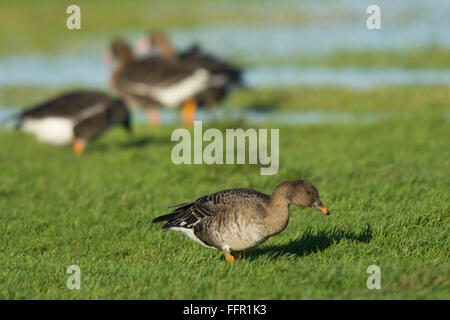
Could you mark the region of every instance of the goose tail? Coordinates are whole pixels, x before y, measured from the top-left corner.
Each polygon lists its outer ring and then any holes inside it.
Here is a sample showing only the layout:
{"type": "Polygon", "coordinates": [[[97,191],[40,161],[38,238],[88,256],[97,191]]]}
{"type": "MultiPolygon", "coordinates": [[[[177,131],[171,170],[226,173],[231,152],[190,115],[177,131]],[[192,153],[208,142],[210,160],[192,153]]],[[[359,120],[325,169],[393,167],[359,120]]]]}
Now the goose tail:
{"type": "Polygon", "coordinates": [[[176,213],[172,213],[160,216],[152,220],[152,223],[156,223],[164,221],[168,221],[175,217],[178,213],[178,212],[176,213]]]}

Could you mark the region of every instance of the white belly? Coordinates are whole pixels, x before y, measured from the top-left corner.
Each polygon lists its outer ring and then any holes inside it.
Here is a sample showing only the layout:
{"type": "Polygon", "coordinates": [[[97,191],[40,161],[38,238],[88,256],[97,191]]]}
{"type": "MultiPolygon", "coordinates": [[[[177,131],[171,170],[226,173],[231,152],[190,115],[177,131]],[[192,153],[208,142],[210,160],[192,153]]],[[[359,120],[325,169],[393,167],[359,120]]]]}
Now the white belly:
{"type": "Polygon", "coordinates": [[[55,145],[63,145],[71,143],[74,139],[74,125],[73,121],[65,118],[59,117],[48,117],[40,119],[35,119],[25,118],[22,125],[22,129],[26,132],[34,134],[39,141],[55,145]]]}
{"type": "Polygon", "coordinates": [[[177,106],[184,102],[189,98],[206,88],[209,74],[206,70],[201,69],[196,71],[193,75],[173,85],[166,88],[155,89],[153,93],[157,99],[163,103],[166,107],[172,108],[177,106]]]}

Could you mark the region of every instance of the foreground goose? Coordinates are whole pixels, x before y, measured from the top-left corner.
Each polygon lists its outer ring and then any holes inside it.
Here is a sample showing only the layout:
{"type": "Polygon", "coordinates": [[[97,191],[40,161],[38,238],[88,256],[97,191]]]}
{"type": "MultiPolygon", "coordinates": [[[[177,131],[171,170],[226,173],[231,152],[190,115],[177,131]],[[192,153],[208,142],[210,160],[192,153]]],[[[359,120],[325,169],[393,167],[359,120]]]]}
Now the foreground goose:
{"type": "Polygon", "coordinates": [[[184,118],[185,124],[191,124],[194,119],[195,104],[194,98],[197,94],[207,88],[209,82],[217,81],[216,77],[207,70],[200,67],[186,65],[176,60],[168,60],[161,57],[151,57],[143,59],[135,59],[129,46],[124,42],[120,40],[115,40],[111,47],[111,53],[113,57],[120,61],[111,76],[111,84],[113,88],[117,90],[126,101],[150,109],[149,120],[155,122],[151,117],[160,106],[171,108],[176,108],[184,104],[184,114],[190,115],[184,118]]]}
{"type": "Polygon", "coordinates": [[[93,91],[77,91],[58,96],[50,100],[22,112],[19,116],[19,123],[18,127],[27,132],[34,134],[39,141],[55,145],[64,145],[73,143],[73,150],[75,154],[81,154],[85,147],[86,142],[97,137],[110,127],[116,125],[121,125],[130,131],[130,115],[128,110],[122,100],[111,97],[101,92],[93,91]]]}
{"type": "Polygon", "coordinates": [[[158,50],[160,56],[172,61],[177,60],[186,65],[196,68],[203,68],[207,70],[216,77],[214,81],[210,81],[207,88],[201,92],[196,96],[196,100],[200,103],[205,105],[210,108],[217,104],[223,99],[235,88],[242,85],[242,70],[216,57],[209,54],[205,54],[199,46],[195,45],[184,51],[177,52],[165,34],[160,32],[151,32],[149,37],[140,41],[136,46],[136,54],[143,54],[149,51],[154,47],[158,50]]]}
{"type": "Polygon", "coordinates": [[[305,180],[285,181],[278,185],[270,195],[250,189],[243,188],[226,190],[207,195],[190,202],[175,205],[169,208],[176,208],[172,213],[155,218],[152,222],[168,221],[162,226],[162,230],[171,230],[180,232],[206,247],[214,249],[222,250],[227,261],[234,261],[234,257],[230,254],[230,250],[234,251],[237,259],[242,258],[242,251],[259,245],[270,237],[281,232],[286,228],[289,218],[289,206],[292,204],[314,208],[326,215],[331,214],[320,200],[317,188],[311,183],[305,180]]]}

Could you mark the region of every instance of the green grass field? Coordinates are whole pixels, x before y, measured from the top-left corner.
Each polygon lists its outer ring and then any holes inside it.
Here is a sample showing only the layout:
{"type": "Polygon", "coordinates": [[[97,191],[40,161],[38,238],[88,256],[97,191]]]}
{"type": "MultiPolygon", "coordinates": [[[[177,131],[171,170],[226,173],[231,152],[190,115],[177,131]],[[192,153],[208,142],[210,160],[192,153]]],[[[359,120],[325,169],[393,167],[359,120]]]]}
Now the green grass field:
{"type": "MultiPolygon", "coordinates": [[[[306,111],[381,115],[372,122],[279,127],[270,122],[263,128],[280,128],[280,167],[277,175],[260,176],[260,165],[173,165],[170,151],[176,143],[169,140],[175,125],[156,129],[139,124],[131,137],[117,127],[89,145],[82,156],[73,156],[70,147],[57,148],[39,143],[31,136],[19,131],[0,129],[0,299],[450,299],[449,191],[450,187],[450,91],[448,86],[389,86],[360,90],[326,87],[248,88],[236,92],[223,103],[230,108],[246,107],[284,112],[306,111]],[[306,178],[318,187],[323,201],[332,213],[327,217],[309,208],[291,207],[291,217],[286,230],[258,247],[244,252],[244,259],[231,264],[226,263],[221,252],[208,249],[175,232],[160,232],[160,225],[150,224],[153,218],[169,212],[168,206],[193,199],[226,188],[247,187],[268,193],[281,181],[306,178]],[[69,275],[66,271],[71,264],[81,268],[81,290],[69,290],[66,285],[69,275]],[[381,267],[381,290],[369,290],[366,285],[370,264],[381,267]]],[[[365,10],[302,11],[297,0],[278,2],[267,0],[228,1],[136,0],[132,2],[80,0],[76,2],[82,9],[82,30],[67,30],[66,25],[68,0],[16,0],[0,2],[0,60],[18,55],[49,55],[103,53],[112,39],[119,36],[133,42],[151,30],[185,32],[195,40],[197,31],[212,28],[242,27],[244,34],[260,28],[280,28],[273,37],[281,36],[284,28],[324,27],[324,33],[315,41],[324,41],[335,33],[326,27],[358,21],[363,29],[365,10]]],[[[268,56],[265,52],[233,53],[223,57],[245,68],[311,67],[369,69],[373,68],[431,70],[446,72],[450,67],[448,44],[435,41],[423,46],[385,47],[351,45],[317,54],[301,50],[268,56]]],[[[11,85],[0,83],[0,108],[29,106],[74,87],[34,87],[11,85]]],[[[395,13],[400,20],[383,20],[383,32],[392,32],[397,27],[416,27],[416,6],[409,11],[395,13]]],[[[222,130],[250,125],[243,122],[211,124],[222,130]]],[[[422,30],[432,39],[439,34],[428,28],[413,28],[414,32],[422,30]]],[[[278,44],[282,53],[283,41],[267,40],[268,45],[278,44]]]]}
{"type": "MultiPolygon", "coordinates": [[[[137,127],[132,138],[116,128],[88,146],[86,153],[79,157],[72,155],[70,148],[57,148],[37,143],[30,135],[13,131],[1,131],[0,176],[0,299],[345,299],[449,299],[450,280],[449,247],[449,135],[449,90],[444,87],[399,88],[359,91],[329,88],[319,89],[295,88],[280,90],[256,90],[235,95],[229,100],[242,102],[277,101],[284,95],[287,109],[307,110],[372,111],[394,110],[396,115],[384,121],[367,124],[318,125],[280,128],[280,172],[275,176],[261,176],[256,165],[176,166],[170,161],[172,126],[157,130],[142,126],[137,127]],[[308,179],[318,187],[331,215],[326,217],[311,209],[292,207],[290,221],[286,230],[258,247],[244,252],[244,259],[231,264],[225,262],[220,252],[204,248],[182,235],[172,232],[159,232],[159,225],[149,224],[154,217],[168,212],[169,205],[190,200],[217,190],[236,187],[249,187],[268,193],[281,181],[299,178],[308,179]],[[66,286],[68,265],[77,264],[81,269],[81,290],[69,290],[66,286]],[[381,268],[381,290],[368,290],[366,268],[373,263],[381,268]]],[[[225,124],[216,124],[221,128],[231,127],[225,124]]]]}

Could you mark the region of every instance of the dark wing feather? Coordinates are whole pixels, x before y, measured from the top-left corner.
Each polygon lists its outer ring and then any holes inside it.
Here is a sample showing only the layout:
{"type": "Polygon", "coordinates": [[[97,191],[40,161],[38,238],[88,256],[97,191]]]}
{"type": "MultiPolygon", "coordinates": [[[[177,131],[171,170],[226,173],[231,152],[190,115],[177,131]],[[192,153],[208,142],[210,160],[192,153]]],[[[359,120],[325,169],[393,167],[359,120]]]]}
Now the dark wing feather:
{"type": "Polygon", "coordinates": [[[74,128],[74,132],[76,137],[88,140],[94,139],[104,132],[111,124],[107,110],[105,110],[102,112],[94,115],[82,120],[76,124],[74,128]]]}
{"type": "Polygon", "coordinates": [[[189,49],[183,52],[179,53],[178,58],[186,64],[196,68],[203,68],[209,71],[214,75],[219,75],[226,76],[229,82],[228,85],[232,83],[236,85],[241,84],[242,80],[242,70],[232,65],[227,62],[216,57],[212,55],[204,53],[198,45],[194,45],[189,49]]]}
{"type": "Polygon", "coordinates": [[[265,200],[269,199],[268,195],[249,189],[230,189],[221,191],[199,198],[194,201],[172,206],[177,208],[171,213],[154,219],[153,222],[168,221],[163,225],[162,229],[167,229],[175,227],[192,228],[203,219],[223,213],[231,211],[236,204],[246,198],[252,198],[256,197],[265,200]]]}
{"type": "Polygon", "coordinates": [[[189,201],[191,202],[186,202],[178,204],[173,205],[168,207],[169,208],[174,208],[183,206],[194,203],[196,201],[189,201]]]}
{"type": "Polygon", "coordinates": [[[82,111],[93,106],[94,105],[100,103],[110,103],[111,98],[101,92],[91,91],[75,91],[58,96],[48,101],[28,109],[22,112],[21,118],[27,117],[40,118],[51,116],[59,117],[58,116],[71,118],[77,116],[82,111]]]}
{"type": "Polygon", "coordinates": [[[236,67],[212,55],[207,54],[197,45],[195,45],[190,48],[178,54],[178,59],[187,65],[197,68],[202,68],[208,70],[211,75],[211,80],[215,77],[218,81],[210,81],[209,87],[199,93],[196,97],[200,105],[205,105],[210,107],[218,103],[230,93],[232,89],[238,86],[243,86],[242,73],[242,69],[236,67]]]}
{"type": "Polygon", "coordinates": [[[155,87],[167,87],[179,82],[194,73],[199,68],[195,68],[181,64],[175,61],[168,60],[160,57],[149,57],[149,58],[138,60],[128,65],[120,74],[119,82],[132,82],[144,84],[155,87]]]}

